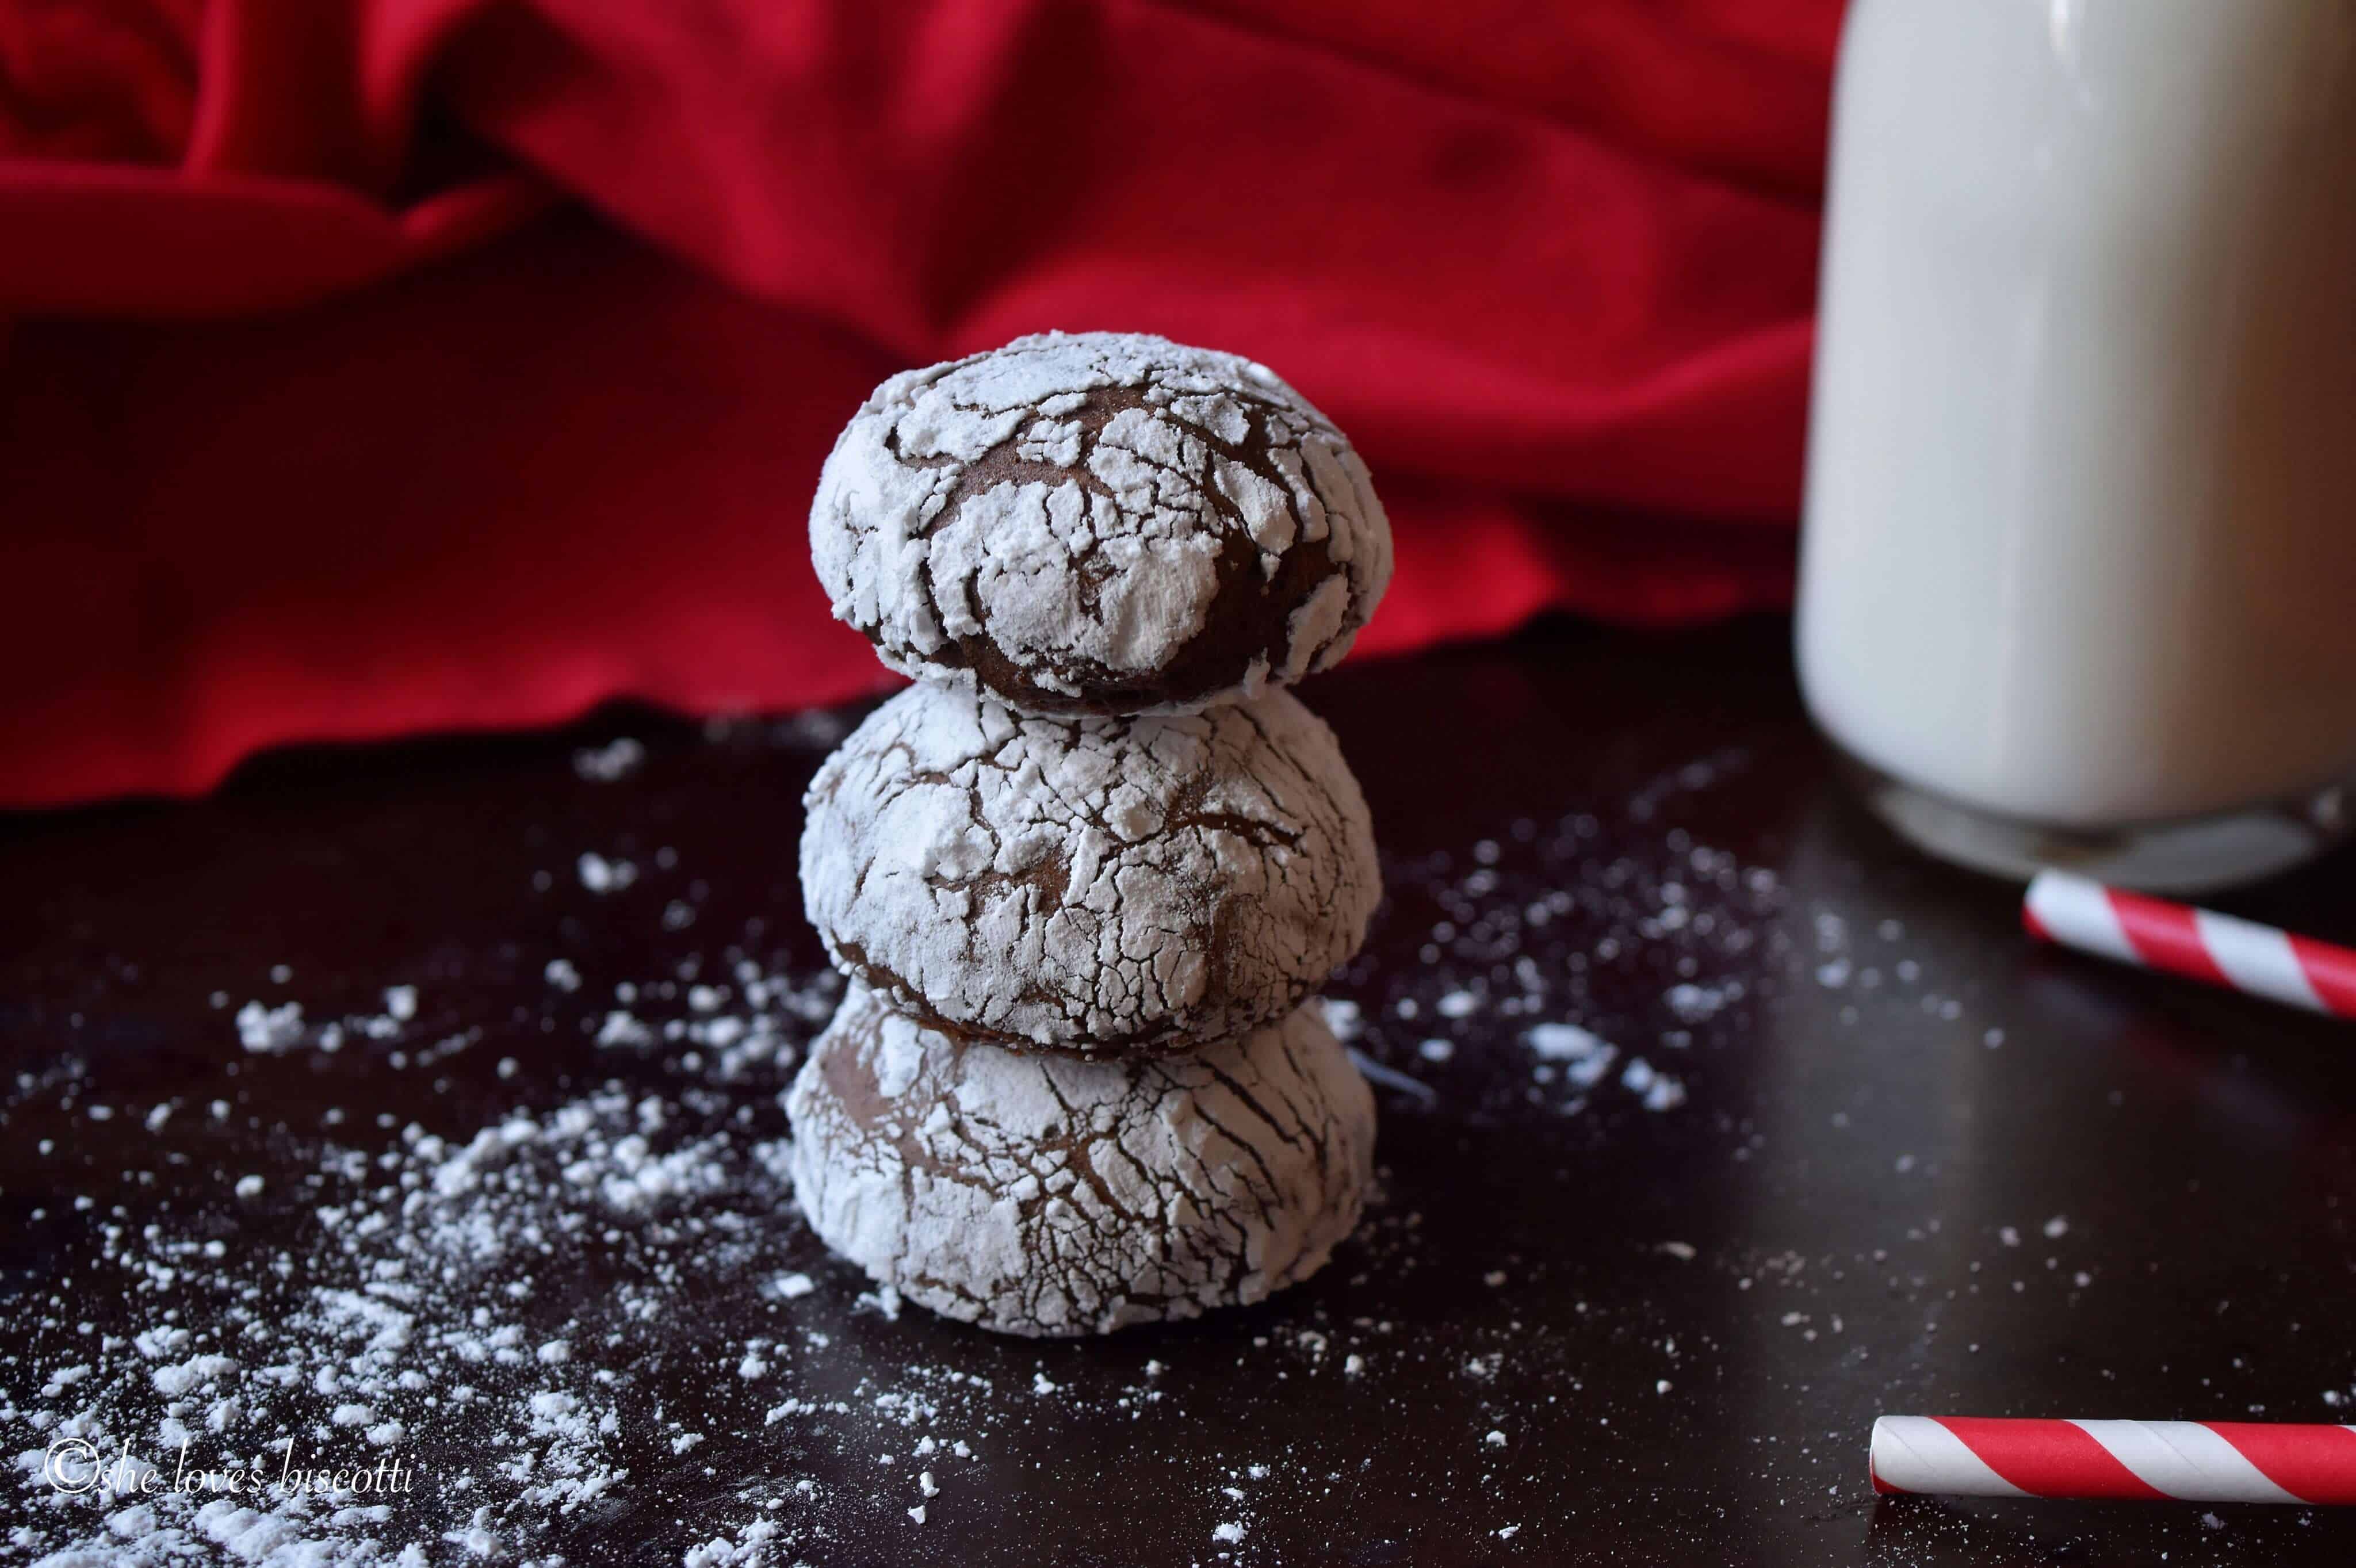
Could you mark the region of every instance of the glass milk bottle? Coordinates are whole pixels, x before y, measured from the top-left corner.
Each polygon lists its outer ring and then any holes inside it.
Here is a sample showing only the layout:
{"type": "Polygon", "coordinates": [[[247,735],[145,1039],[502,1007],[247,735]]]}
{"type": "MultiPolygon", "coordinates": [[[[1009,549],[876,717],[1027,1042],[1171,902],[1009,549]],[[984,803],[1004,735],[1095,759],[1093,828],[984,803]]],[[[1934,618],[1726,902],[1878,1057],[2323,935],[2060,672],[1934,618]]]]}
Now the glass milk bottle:
{"type": "Polygon", "coordinates": [[[1816,722],[1855,765],[1876,808],[1899,832],[1944,857],[2004,873],[2059,863],[2131,886],[2193,892],[2282,868],[2341,833],[2341,785],[2356,776],[2356,0],[1857,0],[1844,32],[1837,84],[1796,632],[1802,683],[1816,722]]]}

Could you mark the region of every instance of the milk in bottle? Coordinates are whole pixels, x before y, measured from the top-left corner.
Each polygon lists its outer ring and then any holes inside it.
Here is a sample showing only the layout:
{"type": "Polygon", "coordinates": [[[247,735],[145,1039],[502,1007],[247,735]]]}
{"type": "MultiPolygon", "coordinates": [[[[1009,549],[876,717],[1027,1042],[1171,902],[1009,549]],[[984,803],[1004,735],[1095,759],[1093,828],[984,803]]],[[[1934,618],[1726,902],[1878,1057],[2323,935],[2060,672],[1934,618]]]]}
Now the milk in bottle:
{"type": "Polygon", "coordinates": [[[2299,860],[2340,832],[2339,786],[2356,775],[2356,0],[1858,0],[1842,40],[1796,628],[1801,676],[1810,707],[1898,829],[1947,857],[2005,871],[2065,860],[2114,880],[2179,891],[2217,886],[2299,860]]]}

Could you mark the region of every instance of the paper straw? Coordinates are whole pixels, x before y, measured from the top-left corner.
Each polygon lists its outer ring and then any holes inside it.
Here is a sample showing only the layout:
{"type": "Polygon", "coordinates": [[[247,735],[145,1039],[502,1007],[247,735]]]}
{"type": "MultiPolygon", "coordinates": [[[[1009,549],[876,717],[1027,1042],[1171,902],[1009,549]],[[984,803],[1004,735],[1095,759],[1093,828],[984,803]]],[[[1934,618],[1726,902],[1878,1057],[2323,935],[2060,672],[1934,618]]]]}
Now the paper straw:
{"type": "Polygon", "coordinates": [[[2031,935],[2072,949],[2337,1016],[2356,1018],[2356,951],[2209,910],[2110,887],[2070,874],[2046,869],[2030,882],[2023,903],[2023,925],[2031,935]]]}
{"type": "Polygon", "coordinates": [[[1883,1416],[1873,1424],[1869,1470],[1876,1492],[2057,1498],[2254,1502],[2300,1505],[2356,1504],[2356,1425],[1883,1416]]]}

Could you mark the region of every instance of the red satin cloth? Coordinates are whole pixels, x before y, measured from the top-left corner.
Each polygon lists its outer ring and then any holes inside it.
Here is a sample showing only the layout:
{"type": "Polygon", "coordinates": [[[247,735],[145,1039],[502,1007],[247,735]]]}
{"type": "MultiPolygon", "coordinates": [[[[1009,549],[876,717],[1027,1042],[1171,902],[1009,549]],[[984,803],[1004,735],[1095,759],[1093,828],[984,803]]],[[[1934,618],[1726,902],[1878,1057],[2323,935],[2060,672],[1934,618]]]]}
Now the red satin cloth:
{"type": "Polygon", "coordinates": [[[1049,327],[1141,328],[1249,353],[1277,367],[1352,433],[1374,468],[1400,536],[1398,582],[1360,646],[1370,652],[1501,630],[1547,606],[1661,624],[1783,601],[1796,506],[1828,73],[1839,0],[1288,0],[1198,5],[887,0],[0,0],[0,804],[203,789],[259,746],[554,721],[621,693],[697,711],[837,700],[884,683],[862,639],[830,622],[806,559],[805,505],[833,433],[884,374],[1049,327]]]}

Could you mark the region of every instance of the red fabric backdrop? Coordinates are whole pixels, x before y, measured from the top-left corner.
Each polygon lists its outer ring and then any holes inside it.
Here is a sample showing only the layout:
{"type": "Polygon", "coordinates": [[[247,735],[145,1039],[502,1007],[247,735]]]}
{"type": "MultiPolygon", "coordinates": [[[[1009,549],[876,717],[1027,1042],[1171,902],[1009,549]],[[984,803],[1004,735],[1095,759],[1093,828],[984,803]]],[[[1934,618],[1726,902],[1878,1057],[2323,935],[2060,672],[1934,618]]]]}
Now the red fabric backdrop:
{"type": "Polygon", "coordinates": [[[1279,367],[1355,436],[1399,529],[1399,578],[1361,647],[1370,652],[1499,630],[1549,605],[1626,621],[1675,622],[1783,600],[1796,505],[1828,74],[1840,0],[1222,0],[1210,4],[840,0],[0,0],[0,804],[203,789],[260,745],[555,720],[624,693],[693,710],[834,700],[883,683],[862,641],[830,622],[807,564],[803,515],[818,466],[847,413],[883,374],[1045,328],[1137,328],[1249,353],[1279,367]]]}

